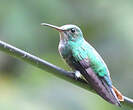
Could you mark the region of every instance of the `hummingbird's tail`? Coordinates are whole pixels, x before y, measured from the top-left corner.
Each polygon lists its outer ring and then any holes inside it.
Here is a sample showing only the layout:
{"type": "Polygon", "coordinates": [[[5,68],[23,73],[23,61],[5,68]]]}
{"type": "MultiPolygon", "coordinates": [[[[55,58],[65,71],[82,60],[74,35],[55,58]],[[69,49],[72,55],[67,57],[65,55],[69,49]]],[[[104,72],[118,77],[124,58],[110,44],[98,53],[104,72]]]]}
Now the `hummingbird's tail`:
{"type": "Polygon", "coordinates": [[[112,94],[115,98],[117,101],[116,105],[120,106],[121,107],[120,101],[115,92],[113,88],[114,87],[110,87],[110,90],[112,94]]]}
{"type": "Polygon", "coordinates": [[[105,79],[101,78],[98,77],[100,76],[98,76],[93,72],[92,68],[87,68],[85,72],[83,71],[81,71],[84,76],[88,82],[99,95],[107,101],[118,106],[122,106],[120,105],[120,101],[118,97],[119,96],[119,97],[122,96],[121,94],[120,96],[118,95],[119,93],[114,87],[110,86],[106,83],[105,79]]]}
{"type": "Polygon", "coordinates": [[[124,101],[124,98],[122,94],[113,86],[112,87],[112,88],[116,96],[119,101],[124,101]]]}
{"type": "Polygon", "coordinates": [[[120,101],[124,101],[123,95],[113,86],[111,87],[110,88],[111,92],[116,99],[117,101],[116,105],[121,106],[120,101]]]}
{"type": "MultiPolygon", "coordinates": [[[[108,98],[103,96],[104,95],[101,95],[104,99],[111,103],[121,107],[120,101],[124,101],[122,100],[124,99],[122,95],[114,86],[110,86],[106,83],[104,79],[100,80],[102,81],[102,83],[108,92],[107,92],[105,96],[108,94],[109,95],[108,98]]],[[[100,95],[100,94],[99,93],[99,95],[100,95]]]]}

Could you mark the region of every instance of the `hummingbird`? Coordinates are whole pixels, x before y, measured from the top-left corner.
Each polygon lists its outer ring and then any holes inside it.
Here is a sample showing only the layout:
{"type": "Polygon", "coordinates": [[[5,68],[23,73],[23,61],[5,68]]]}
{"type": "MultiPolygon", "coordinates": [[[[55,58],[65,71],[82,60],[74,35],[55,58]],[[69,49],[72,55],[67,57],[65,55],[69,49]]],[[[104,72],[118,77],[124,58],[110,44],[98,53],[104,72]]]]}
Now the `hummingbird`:
{"type": "Polygon", "coordinates": [[[45,23],[41,23],[42,26],[47,26],[55,29],[59,32],[60,36],[60,39],[58,49],[61,56],[72,69],[72,70],[80,72],[80,73],[91,87],[95,90],[95,92],[108,102],[115,105],[120,106],[121,106],[120,101],[124,101],[123,95],[114,87],[111,80],[110,73],[107,67],[107,66],[100,55],[98,53],[95,48],[94,48],[84,39],[83,34],[81,30],[78,26],[70,24],[67,24],[60,27],[53,25],[45,23]]]}

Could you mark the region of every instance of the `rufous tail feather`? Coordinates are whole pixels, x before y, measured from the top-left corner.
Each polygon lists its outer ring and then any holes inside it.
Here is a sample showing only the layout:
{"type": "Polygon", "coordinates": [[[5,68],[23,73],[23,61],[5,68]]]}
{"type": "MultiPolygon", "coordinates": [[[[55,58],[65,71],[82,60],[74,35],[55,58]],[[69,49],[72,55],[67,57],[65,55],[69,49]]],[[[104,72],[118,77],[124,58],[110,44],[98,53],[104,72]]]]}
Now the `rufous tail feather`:
{"type": "Polygon", "coordinates": [[[120,101],[124,101],[124,98],[122,94],[113,86],[112,87],[116,95],[119,100],[120,101]]]}

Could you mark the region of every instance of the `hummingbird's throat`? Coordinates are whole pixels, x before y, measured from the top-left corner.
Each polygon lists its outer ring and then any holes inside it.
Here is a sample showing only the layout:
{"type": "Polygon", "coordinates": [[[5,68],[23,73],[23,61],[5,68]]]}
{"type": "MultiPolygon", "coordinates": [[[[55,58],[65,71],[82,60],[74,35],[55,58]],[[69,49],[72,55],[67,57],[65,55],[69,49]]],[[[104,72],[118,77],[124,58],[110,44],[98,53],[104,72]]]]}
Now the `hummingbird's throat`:
{"type": "Polygon", "coordinates": [[[67,33],[62,31],[61,33],[60,31],[60,40],[61,40],[65,42],[69,41],[68,40],[68,38],[67,33]]]}

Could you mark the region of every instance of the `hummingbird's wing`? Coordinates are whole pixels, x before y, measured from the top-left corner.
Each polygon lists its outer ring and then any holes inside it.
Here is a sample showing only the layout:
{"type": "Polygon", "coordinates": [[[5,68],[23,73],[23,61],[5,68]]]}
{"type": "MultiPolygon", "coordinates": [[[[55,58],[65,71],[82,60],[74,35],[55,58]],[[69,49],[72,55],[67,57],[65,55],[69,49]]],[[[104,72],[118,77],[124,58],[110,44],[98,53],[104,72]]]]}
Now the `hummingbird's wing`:
{"type": "Polygon", "coordinates": [[[80,71],[80,72],[97,93],[107,101],[113,104],[120,106],[120,103],[112,87],[112,84],[110,76],[107,68],[105,64],[101,58],[98,53],[93,49],[95,48],[84,46],[84,45],[77,48],[78,50],[73,49],[75,50],[73,51],[71,60],[72,64],[76,70],[80,71]]]}
{"type": "Polygon", "coordinates": [[[80,61],[79,62],[74,60],[73,61],[74,66],[76,70],[80,71],[80,72],[83,76],[88,82],[97,93],[107,101],[111,103],[119,106],[120,105],[118,100],[116,98],[112,93],[109,86],[108,85],[105,81],[104,78],[102,78],[97,75],[96,74],[91,67],[89,63],[89,59],[87,63],[86,60],[88,59],[84,59],[80,61]]]}

